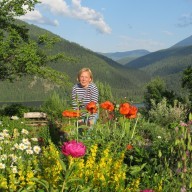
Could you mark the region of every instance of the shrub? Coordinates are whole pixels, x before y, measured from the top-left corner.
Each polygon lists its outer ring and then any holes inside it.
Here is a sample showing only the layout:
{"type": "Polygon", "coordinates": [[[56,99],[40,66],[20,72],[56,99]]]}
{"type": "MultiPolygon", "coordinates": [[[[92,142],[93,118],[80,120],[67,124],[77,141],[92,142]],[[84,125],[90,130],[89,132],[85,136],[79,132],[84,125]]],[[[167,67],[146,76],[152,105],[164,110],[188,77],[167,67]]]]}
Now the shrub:
{"type": "Polygon", "coordinates": [[[60,118],[61,120],[62,116],[63,109],[67,108],[67,104],[65,100],[61,98],[60,97],[56,92],[54,92],[47,101],[44,102],[41,108],[41,110],[42,110],[48,114],[50,116],[54,118],[60,118]]]}
{"type": "Polygon", "coordinates": [[[163,98],[162,101],[156,104],[154,100],[151,100],[152,106],[151,110],[149,112],[149,120],[163,126],[167,126],[175,122],[179,123],[180,121],[184,121],[186,118],[187,110],[188,110],[186,106],[183,104],[182,104],[176,100],[174,102],[173,106],[170,105],[169,106],[166,98],[163,98]]]}
{"type": "Polygon", "coordinates": [[[30,110],[29,108],[20,104],[12,104],[10,105],[5,107],[3,111],[3,114],[6,116],[14,116],[23,117],[23,115],[25,112],[29,112],[30,110]]]}

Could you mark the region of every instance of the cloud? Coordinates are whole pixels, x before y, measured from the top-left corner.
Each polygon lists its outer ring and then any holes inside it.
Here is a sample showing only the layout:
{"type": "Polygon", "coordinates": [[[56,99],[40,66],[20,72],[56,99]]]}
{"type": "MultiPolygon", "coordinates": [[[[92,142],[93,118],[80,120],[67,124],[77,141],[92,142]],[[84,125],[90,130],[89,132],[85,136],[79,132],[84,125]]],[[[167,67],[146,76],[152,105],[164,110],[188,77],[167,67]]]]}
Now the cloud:
{"type": "Polygon", "coordinates": [[[59,24],[60,23],[56,20],[50,20],[49,18],[45,17],[44,18],[38,10],[33,10],[35,11],[29,12],[25,15],[24,16],[20,16],[19,19],[26,21],[33,22],[41,24],[45,24],[54,26],[58,26],[59,24]]]}
{"type": "Polygon", "coordinates": [[[172,36],[174,34],[172,32],[168,31],[164,30],[166,31],[162,31],[162,33],[166,34],[164,35],[172,36]]]}
{"type": "MultiPolygon", "coordinates": [[[[47,11],[49,11],[49,16],[52,12],[51,17],[56,16],[61,16],[70,17],[76,19],[82,20],[95,27],[98,32],[103,33],[107,33],[107,34],[111,33],[111,29],[106,23],[101,13],[95,11],[95,10],[81,5],[81,0],[71,0],[71,5],[67,4],[65,0],[54,0],[54,4],[52,0],[41,0],[41,4],[39,4],[39,8],[41,8],[47,11]]],[[[40,12],[35,9],[33,12],[29,12],[25,15],[20,18],[23,20],[32,21],[34,22],[51,25],[58,25],[58,21],[57,20],[53,21],[43,16],[40,12]]]]}
{"type": "Polygon", "coordinates": [[[177,25],[179,27],[186,27],[190,25],[192,25],[192,13],[190,14],[186,14],[180,17],[179,22],[177,25]]]}

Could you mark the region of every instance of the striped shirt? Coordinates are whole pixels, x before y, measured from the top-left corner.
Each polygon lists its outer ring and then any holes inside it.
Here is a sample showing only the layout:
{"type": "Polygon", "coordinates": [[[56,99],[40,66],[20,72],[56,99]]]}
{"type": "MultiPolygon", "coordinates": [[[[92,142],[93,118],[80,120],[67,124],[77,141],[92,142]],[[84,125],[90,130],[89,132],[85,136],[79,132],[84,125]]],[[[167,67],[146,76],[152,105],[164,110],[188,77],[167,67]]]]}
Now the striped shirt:
{"type": "MultiPolygon", "coordinates": [[[[98,98],[99,94],[97,86],[92,82],[88,85],[88,87],[87,88],[83,88],[80,83],[74,85],[72,89],[72,101],[73,109],[86,109],[86,105],[92,101],[94,101],[97,105],[98,103],[98,98]]],[[[98,114],[93,114],[88,118],[92,119],[98,114]]],[[[82,114],[82,116],[85,116],[85,114],[82,114]]]]}

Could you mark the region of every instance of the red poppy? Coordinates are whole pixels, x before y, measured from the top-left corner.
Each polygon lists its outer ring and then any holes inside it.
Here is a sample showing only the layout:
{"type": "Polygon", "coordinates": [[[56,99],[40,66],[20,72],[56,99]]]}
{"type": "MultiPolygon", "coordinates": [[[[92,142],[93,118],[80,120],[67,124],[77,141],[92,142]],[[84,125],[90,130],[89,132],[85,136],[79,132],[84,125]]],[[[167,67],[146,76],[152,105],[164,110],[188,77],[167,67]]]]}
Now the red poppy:
{"type": "Polygon", "coordinates": [[[78,111],[72,111],[66,110],[62,112],[62,115],[65,117],[69,117],[70,118],[75,117],[79,117],[80,116],[80,112],[78,111]]]}
{"type": "Polygon", "coordinates": [[[95,102],[93,101],[91,101],[91,102],[87,104],[86,109],[92,114],[97,112],[97,107],[95,102]]]}
{"type": "Polygon", "coordinates": [[[120,114],[125,115],[127,115],[129,113],[130,109],[130,104],[128,103],[123,103],[122,105],[121,103],[119,110],[120,114]]]}
{"type": "Polygon", "coordinates": [[[128,144],[126,148],[128,150],[132,150],[133,148],[134,147],[130,144],[128,144]]]}
{"type": "Polygon", "coordinates": [[[137,117],[138,108],[134,106],[130,106],[130,108],[129,113],[124,116],[127,118],[132,119],[137,117]]]}
{"type": "Polygon", "coordinates": [[[102,108],[111,112],[112,110],[113,112],[114,108],[113,102],[112,104],[110,101],[106,101],[100,104],[101,108],[102,108]]]}
{"type": "Polygon", "coordinates": [[[73,113],[73,117],[80,117],[80,113],[79,110],[71,112],[73,113]]]}

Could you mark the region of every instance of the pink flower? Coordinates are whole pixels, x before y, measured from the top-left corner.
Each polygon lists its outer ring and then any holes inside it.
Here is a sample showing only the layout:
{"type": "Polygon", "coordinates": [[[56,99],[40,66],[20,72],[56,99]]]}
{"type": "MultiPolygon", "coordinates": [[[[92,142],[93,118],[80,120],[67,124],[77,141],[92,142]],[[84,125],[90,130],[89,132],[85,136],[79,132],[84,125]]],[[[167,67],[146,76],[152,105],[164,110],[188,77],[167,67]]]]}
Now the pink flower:
{"type": "Polygon", "coordinates": [[[154,192],[154,190],[150,189],[145,189],[143,190],[139,191],[141,192],[154,192]]]}
{"type": "Polygon", "coordinates": [[[62,153],[67,156],[71,155],[71,156],[75,158],[80,157],[85,155],[86,151],[86,147],[83,143],[75,141],[76,140],[71,140],[73,141],[65,142],[63,143],[62,148],[62,153]]]}

